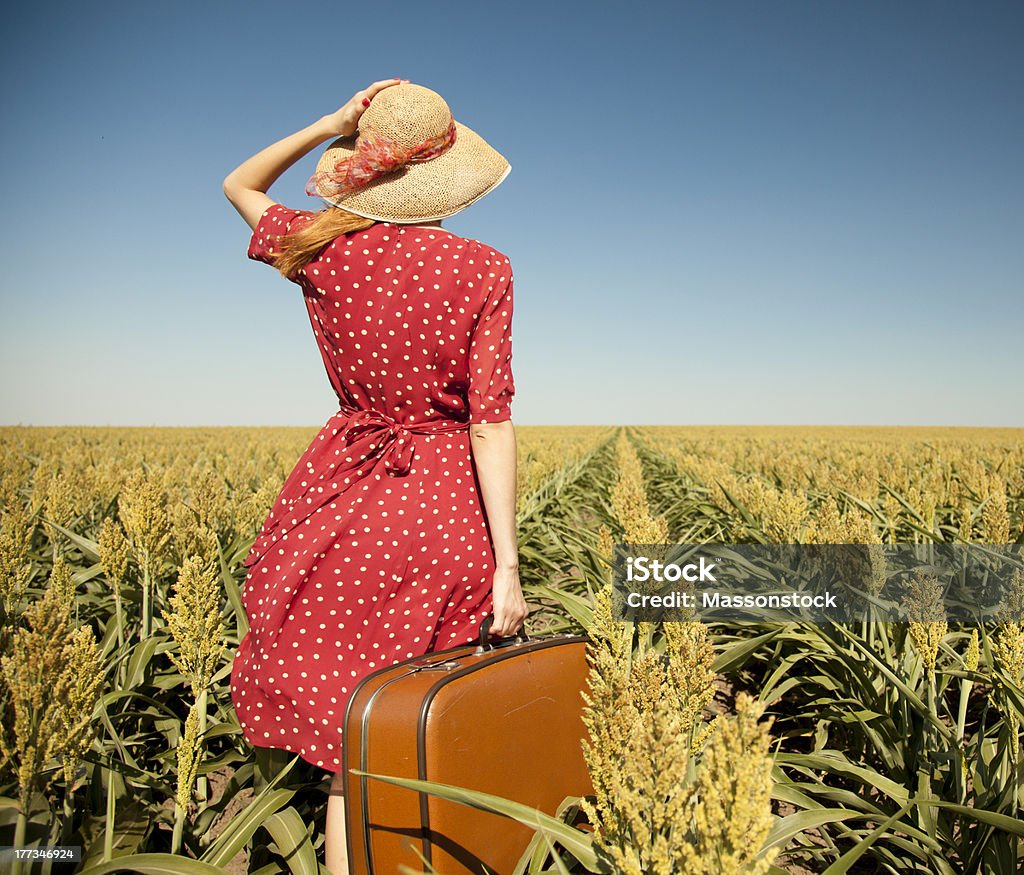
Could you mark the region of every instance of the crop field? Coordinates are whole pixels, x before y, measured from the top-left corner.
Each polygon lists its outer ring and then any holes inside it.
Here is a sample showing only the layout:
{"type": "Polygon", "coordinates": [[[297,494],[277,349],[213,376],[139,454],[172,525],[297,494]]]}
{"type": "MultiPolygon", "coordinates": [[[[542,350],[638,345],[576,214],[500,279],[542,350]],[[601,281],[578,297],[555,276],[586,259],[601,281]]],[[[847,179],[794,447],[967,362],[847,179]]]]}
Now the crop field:
{"type": "MultiPolygon", "coordinates": [[[[1024,430],[840,427],[518,427],[518,517],[522,584],[531,608],[528,633],[590,635],[584,752],[595,792],[550,815],[531,818],[537,835],[518,872],[662,874],[696,873],[1014,873],[1024,868],[1024,772],[1020,739],[1024,709],[1024,576],[1017,572],[1004,611],[991,623],[967,628],[936,614],[911,624],[623,623],[612,618],[610,565],[614,544],[1024,544],[1024,430]]],[[[284,752],[252,749],[243,739],[229,696],[230,658],[247,626],[241,606],[242,562],[285,479],[317,429],[291,428],[5,428],[0,439],[0,846],[81,846],[82,862],[12,863],[15,872],[319,872],[329,775],[284,752]]],[[[480,803],[510,817],[525,817],[513,804],[480,803]]]]}

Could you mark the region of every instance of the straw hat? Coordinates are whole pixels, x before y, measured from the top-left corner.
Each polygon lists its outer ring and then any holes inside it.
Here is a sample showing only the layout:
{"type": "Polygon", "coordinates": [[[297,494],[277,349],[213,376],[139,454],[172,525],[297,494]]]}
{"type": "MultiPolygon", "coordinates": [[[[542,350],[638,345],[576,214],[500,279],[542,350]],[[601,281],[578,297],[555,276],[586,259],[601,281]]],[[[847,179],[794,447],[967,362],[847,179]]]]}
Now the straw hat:
{"type": "Polygon", "coordinates": [[[511,171],[510,163],[473,130],[455,120],[444,98],[428,88],[411,83],[391,86],[378,92],[361,116],[357,133],[333,141],[322,155],[306,189],[307,193],[365,218],[403,223],[437,220],[454,215],[497,187],[511,171]]]}

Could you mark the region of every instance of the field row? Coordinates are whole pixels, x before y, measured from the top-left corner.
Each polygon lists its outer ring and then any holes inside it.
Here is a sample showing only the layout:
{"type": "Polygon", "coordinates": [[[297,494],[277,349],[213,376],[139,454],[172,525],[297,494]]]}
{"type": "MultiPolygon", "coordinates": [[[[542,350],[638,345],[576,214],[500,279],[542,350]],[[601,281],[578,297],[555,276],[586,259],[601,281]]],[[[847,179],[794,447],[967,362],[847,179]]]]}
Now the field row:
{"type": "MultiPolygon", "coordinates": [[[[552,851],[532,854],[531,873],[562,865],[570,870],[675,874],[682,859],[692,872],[707,871],[818,871],[1013,872],[1020,861],[1022,786],[1019,735],[1024,706],[1024,624],[1012,615],[973,631],[940,621],[855,627],[614,623],[609,614],[609,563],[615,542],[872,543],[1022,543],[1024,436],[1020,431],[518,427],[520,575],[531,607],[530,634],[587,633],[592,643],[588,760],[596,795],[580,802],[595,832],[573,836],[551,825],[552,851]]],[[[196,871],[314,872],[322,837],[327,775],[281,753],[254,750],[243,741],[228,693],[229,658],[248,625],[241,607],[242,561],[283,482],[316,430],[302,429],[44,429],[0,428],[0,844],[82,844],[84,872],[115,856],[127,867],[147,853],[173,853],[196,871]]]]}

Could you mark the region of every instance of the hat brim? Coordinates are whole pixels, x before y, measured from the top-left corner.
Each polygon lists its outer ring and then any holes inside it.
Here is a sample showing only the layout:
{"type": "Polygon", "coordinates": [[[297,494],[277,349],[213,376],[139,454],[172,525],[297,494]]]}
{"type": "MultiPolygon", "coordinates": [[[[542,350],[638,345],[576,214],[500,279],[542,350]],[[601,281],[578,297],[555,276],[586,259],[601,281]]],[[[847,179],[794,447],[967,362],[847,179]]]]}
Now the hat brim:
{"type": "MultiPolygon", "coordinates": [[[[358,190],[341,197],[319,195],[325,202],[363,217],[381,221],[412,222],[439,220],[456,214],[495,189],[507,176],[511,169],[509,162],[472,129],[456,121],[456,141],[442,154],[427,161],[409,163],[399,170],[381,177],[358,190]]],[[[354,154],[357,137],[353,135],[335,140],[322,155],[317,167],[317,172],[329,170],[338,162],[354,154]]]]}

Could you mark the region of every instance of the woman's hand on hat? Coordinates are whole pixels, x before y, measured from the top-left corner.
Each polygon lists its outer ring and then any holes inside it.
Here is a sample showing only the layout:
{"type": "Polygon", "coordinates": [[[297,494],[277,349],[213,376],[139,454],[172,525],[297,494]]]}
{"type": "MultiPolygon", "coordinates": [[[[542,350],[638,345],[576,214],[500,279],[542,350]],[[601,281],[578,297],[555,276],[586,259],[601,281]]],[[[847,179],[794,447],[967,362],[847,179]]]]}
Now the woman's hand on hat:
{"type": "Polygon", "coordinates": [[[376,81],[365,89],[358,91],[350,100],[334,113],[324,116],[323,123],[331,136],[349,136],[356,132],[361,115],[370,104],[375,95],[384,89],[395,85],[410,82],[397,78],[376,81]]]}

